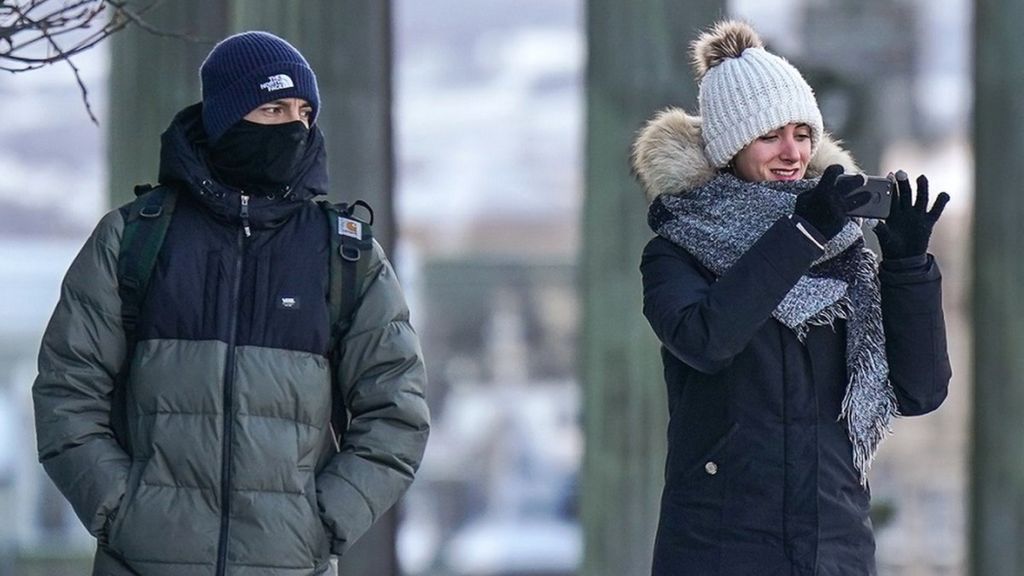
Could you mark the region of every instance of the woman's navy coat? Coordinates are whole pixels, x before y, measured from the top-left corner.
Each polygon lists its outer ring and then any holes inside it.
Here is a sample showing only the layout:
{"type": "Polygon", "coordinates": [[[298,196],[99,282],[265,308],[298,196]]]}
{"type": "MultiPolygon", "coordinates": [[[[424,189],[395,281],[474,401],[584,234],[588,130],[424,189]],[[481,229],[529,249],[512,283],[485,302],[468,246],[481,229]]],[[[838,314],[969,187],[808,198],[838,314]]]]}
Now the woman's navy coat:
{"type": "MultiPolygon", "coordinates": [[[[666,480],[653,563],[654,576],[862,576],[875,574],[874,540],[869,519],[869,492],[860,484],[844,422],[838,420],[847,380],[845,323],[810,328],[804,343],[771,316],[772,310],[821,253],[786,217],[776,223],[719,279],[683,249],[660,237],[650,241],[643,254],[644,313],[661,341],[670,412],[666,480]]],[[[880,271],[882,310],[891,380],[902,415],[919,415],[936,409],[945,398],[950,377],[941,300],[940,272],[931,255],[882,263],[880,271]]],[[[717,171],[704,154],[700,119],[675,108],[660,112],[646,125],[634,145],[633,165],[650,201],[662,194],[684,194],[712,179],[717,171]]],[[[821,173],[829,164],[842,164],[849,173],[859,171],[848,154],[825,134],[807,169],[808,178],[821,173]]]]}
{"type": "MultiPolygon", "coordinates": [[[[786,217],[777,222],[731,269],[718,279],[685,250],[660,237],[651,240],[643,254],[644,313],[661,342],[669,400],[668,461],[653,567],[655,576],[807,575],[826,576],[874,575],[874,543],[869,516],[869,492],[860,484],[844,422],[838,419],[846,385],[845,324],[813,327],[802,344],[793,332],[771,317],[772,310],[821,252],[786,217]]],[[[931,255],[883,264],[880,273],[883,317],[892,380],[902,415],[919,415],[936,409],[945,398],[950,374],[941,304],[940,273],[931,255]]]]}

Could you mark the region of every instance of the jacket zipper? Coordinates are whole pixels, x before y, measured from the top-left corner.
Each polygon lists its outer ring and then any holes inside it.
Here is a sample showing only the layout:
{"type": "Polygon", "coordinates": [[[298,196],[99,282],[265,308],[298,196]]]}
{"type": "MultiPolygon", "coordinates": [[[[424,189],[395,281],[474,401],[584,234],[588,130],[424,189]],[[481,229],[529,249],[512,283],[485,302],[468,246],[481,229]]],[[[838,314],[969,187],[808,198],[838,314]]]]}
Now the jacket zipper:
{"type": "Polygon", "coordinates": [[[237,324],[240,302],[239,302],[245,246],[245,238],[251,236],[248,205],[249,197],[243,193],[241,197],[240,214],[242,227],[237,231],[237,250],[232,291],[230,304],[232,312],[230,317],[224,376],[223,407],[223,429],[221,485],[221,520],[216,575],[222,576],[226,574],[227,551],[230,520],[231,450],[233,435],[233,386],[235,374],[235,351],[237,336],[237,324]]]}

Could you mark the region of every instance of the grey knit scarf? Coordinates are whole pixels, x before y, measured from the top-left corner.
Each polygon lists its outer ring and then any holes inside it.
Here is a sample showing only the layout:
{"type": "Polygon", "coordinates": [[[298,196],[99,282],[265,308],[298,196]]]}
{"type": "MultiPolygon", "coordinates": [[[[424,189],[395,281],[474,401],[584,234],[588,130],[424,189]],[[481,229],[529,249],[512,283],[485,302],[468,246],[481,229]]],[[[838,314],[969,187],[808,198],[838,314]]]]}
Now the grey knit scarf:
{"type": "MultiPolygon", "coordinates": [[[[837,319],[846,319],[848,382],[839,417],[845,421],[861,483],[866,485],[868,468],[897,411],[897,405],[889,377],[881,312],[881,302],[875,255],[865,247],[860,227],[851,221],[825,247],[825,252],[798,281],[772,313],[773,317],[793,331],[802,343],[810,326],[833,325],[837,319]]],[[[814,186],[815,180],[788,182],[747,182],[727,173],[721,173],[704,185],[682,194],[663,194],[652,202],[647,219],[653,231],[686,250],[717,276],[721,276],[780,218],[792,214],[797,194],[814,186]]]]}

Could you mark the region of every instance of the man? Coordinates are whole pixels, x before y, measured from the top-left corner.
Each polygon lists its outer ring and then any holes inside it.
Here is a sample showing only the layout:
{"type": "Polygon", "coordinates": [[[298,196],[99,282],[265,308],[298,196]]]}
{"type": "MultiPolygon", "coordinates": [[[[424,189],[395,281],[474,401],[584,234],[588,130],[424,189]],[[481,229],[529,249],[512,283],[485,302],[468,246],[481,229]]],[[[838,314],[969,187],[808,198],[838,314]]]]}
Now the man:
{"type": "Polygon", "coordinates": [[[176,207],[160,248],[131,336],[127,337],[118,282],[118,263],[128,206],[105,215],[67,273],[60,298],[43,340],[34,395],[39,454],[44,467],[98,543],[93,575],[317,575],[330,573],[330,556],[343,554],[408,488],[421,459],[429,428],[422,356],[395,273],[377,244],[369,251],[358,300],[338,345],[332,349],[329,290],[332,226],[312,197],[328,192],[324,146],[316,121],[320,106],[316,77],[301,54],[286,41],[264,32],[248,32],[225,39],[213,49],[201,67],[203,101],[180,111],[162,137],[159,184],[176,191],[176,207]],[[331,428],[332,402],[341,396],[351,418],[338,448],[331,428]],[[118,392],[124,397],[125,433],[114,434],[118,392]]]}

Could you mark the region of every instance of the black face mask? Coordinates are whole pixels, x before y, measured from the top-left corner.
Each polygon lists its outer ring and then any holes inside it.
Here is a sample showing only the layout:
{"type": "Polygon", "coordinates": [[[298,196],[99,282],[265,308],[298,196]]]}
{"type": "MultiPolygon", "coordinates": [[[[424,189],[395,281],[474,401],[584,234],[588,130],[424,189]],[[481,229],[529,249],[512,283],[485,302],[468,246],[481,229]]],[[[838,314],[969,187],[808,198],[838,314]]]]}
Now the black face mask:
{"type": "Polygon", "coordinates": [[[299,165],[306,152],[309,130],[301,121],[270,125],[251,122],[243,119],[232,126],[214,143],[209,147],[209,157],[215,176],[224,183],[251,193],[262,195],[277,194],[296,177],[299,165]]]}

